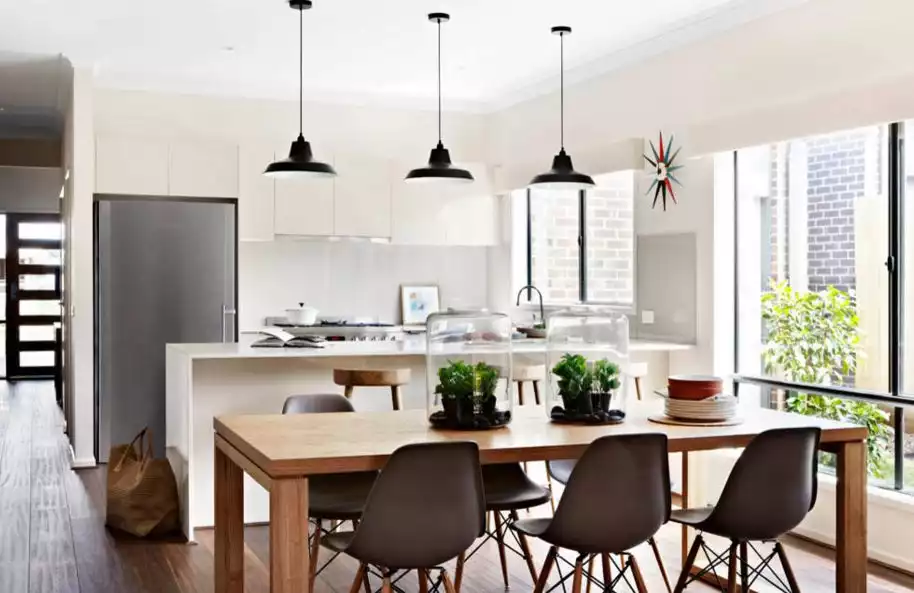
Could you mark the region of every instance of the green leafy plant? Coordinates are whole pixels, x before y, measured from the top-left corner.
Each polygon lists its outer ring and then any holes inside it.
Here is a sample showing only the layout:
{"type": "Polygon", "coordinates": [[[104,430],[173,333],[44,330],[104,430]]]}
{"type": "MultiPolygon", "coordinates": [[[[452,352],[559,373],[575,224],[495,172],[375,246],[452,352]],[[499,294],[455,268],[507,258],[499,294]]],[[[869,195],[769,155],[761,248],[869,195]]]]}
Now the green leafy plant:
{"type": "Polygon", "coordinates": [[[434,391],[444,399],[469,398],[473,397],[475,385],[475,370],[473,366],[465,362],[459,361],[448,361],[448,365],[441,367],[438,371],[438,378],[439,382],[434,391]]]}
{"type": "MultiPolygon", "coordinates": [[[[796,291],[786,282],[771,282],[770,291],[762,295],[762,316],[767,328],[767,341],[762,351],[766,372],[781,376],[790,381],[826,385],[840,383],[844,377],[855,374],[857,366],[859,339],[858,327],[859,321],[852,296],[831,286],[821,292],[796,291]]],[[[873,404],[818,395],[798,393],[790,395],[787,400],[787,409],[795,413],[854,423],[868,428],[868,471],[875,477],[884,477],[890,459],[889,448],[891,435],[888,425],[888,414],[873,404]]]]}
{"type": "Polygon", "coordinates": [[[573,402],[577,401],[582,395],[589,397],[593,383],[593,375],[588,367],[586,358],[582,355],[566,353],[554,366],[552,371],[558,378],[558,388],[561,396],[566,403],[566,407],[573,402]]]}
{"type": "Polygon", "coordinates": [[[592,372],[593,376],[593,383],[597,391],[604,393],[608,393],[616,390],[621,386],[620,375],[620,367],[616,364],[606,359],[596,360],[593,366],[592,372]]]}

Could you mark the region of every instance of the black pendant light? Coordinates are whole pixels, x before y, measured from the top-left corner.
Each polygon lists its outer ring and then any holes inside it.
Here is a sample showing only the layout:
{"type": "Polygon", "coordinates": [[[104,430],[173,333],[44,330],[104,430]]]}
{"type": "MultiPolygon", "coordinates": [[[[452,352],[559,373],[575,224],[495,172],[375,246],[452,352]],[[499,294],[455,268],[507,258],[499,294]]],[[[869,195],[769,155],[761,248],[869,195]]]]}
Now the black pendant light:
{"type": "Polygon", "coordinates": [[[304,139],[302,132],[302,122],[303,100],[302,94],[303,82],[303,11],[312,8],[312,0],[289,0],[290,7],[298,11],[300,23],[299,72],[299,136],[292,142],[288,158],[272,162],[264,171],[264,175],[275,178],[328,178],[336,176],[336,172],[331,165],[313,159],[310,143],[304,139]]]}
{"type": "Polygon", "coordinates": [[[590,176],[574,170],[571,158],[565,151],[564,144],[564,36],[571,33],[571,28],[566,26],[556,26],[551,29],[553,34],[559,35],[560,39],[561,54],[560,119],[560,152],[554,157],[551,169],[534,177],[530,183],[531,187],[538,189],[567,189],[576,190],[587,189],[596,185],[590,176]]]}
{"type": "Polygon", "coordinates": [[[469,183],[474,181],[472,174],[467,170],[452,166],[449,152],[442,144],[441,120],[442,116],[441,99],[441,23],[449,21],[450,16],[445,13],[432,13],[428,15],[429,21],[437,23],[438,29],[438,144],[431,151],[428,163],[425,167],[414,169],[407,174],[405,181],[411,183],[433,182],[440,183],[469,183]]]}

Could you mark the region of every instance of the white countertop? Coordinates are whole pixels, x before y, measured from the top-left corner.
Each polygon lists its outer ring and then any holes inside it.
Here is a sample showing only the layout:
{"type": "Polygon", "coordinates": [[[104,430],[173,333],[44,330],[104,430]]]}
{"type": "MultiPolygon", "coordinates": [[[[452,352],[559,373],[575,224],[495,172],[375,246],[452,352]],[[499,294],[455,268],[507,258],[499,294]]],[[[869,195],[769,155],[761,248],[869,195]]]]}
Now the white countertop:
{"type": "MultiPolygon", "coordinates": [[[[237,343],[168,344],[167,347],[183,352],[191,359],[211,359],[302,358],[363,357],[402,356],[424,356],[426,352],[425,336],[414,336],[398,342],[334,342],[325,344],[323,348],[251,348],[249,338],[237,343]]],[[[695,345],[653,341],[632,340],[628,350],[633,353],[686,351],[693,349],[695,345]]],[[[546,352],[545,340],[526,339],[513,342],[512,351],[516,354],[532,354],[546,352]]]]}

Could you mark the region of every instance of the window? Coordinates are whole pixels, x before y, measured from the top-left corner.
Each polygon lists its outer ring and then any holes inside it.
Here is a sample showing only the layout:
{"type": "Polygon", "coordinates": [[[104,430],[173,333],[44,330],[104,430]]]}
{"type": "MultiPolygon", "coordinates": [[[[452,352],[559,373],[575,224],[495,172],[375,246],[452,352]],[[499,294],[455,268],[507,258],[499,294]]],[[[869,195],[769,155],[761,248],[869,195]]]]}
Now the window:
{"type": "MultiPolygon", "coordinates": [[[[914,358],[901,347],[914,326],[905,314],[905,304],[914,301],[904,278],[914,275],[914,253],[904,239],[912,222],[904,207],[904,191],[914,191],[914,159],[904,157],[901,147],[906,125],[894,124],[846,130],[739,150],[735,153],[736,235],[737,274],[735,292],[738,321],[736,329],[738,396],[765,406],[868,425],[868,466],[871,484],[914,492],[914,457],[907,455],[912,429],[905,425],[904,406],[912,404],[914,358]]],[[[825,454],[820,459],[822,471],[831,471],[834,460],[825,454]]]]}
{"type": "Polygon", "coordinates": [[[527,281],[541,289],[545,303],[564,304],[579,302],[600,303],[632,306],[634,302],[634,211],[635,171],[623,171],[597,177],[595,189],[584,191],[562,191],[528,190],[524,197],[527,207],[527,281]]]}

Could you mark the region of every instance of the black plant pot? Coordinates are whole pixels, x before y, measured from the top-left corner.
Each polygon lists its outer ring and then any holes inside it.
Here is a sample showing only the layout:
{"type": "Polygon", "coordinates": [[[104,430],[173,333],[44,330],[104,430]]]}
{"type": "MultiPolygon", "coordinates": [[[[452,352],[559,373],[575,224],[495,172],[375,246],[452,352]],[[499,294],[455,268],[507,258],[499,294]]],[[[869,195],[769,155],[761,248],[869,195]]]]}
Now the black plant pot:
{"type": "Polygon", "coordinates": [[[459,424],[465,426],[472,426],[475,420],[475,412],[473,399],[470,397],[460,397],[456,399],[456,419],[459,424]]]}
{"type": "Polygon", "coordinates": [[[482,401],[481,408],[481,413],[487,418],[491,419],[495,416],[496,406],[497,401],[495,395],[486,396],[482,401]]]}
{"type": "Polygon", "coordinates": [[[596,411],[601,412],[608,412],[612,397],[612,392],[600,392],[593,394],[594,403],[594,407],[596,411]]]}
{"type": "Polygon", "coordinates": [[[571,396],[565,393],[560,393],[564,410],[569,414],[575,414],[577,407],[577,398],[571,396]]]}
{"type": "Polygon", "coordinates": [[[447,419],[455,421],[457,420],[458,414],[457,399],[452,397],[442,397],[442,403],[445,416],[447,419]]]}
{"type": "Polygon", "coordinates": [[[593,403],[591,394],[583,394],[576,399],[577,407],[572,409],[579,415],[592,415],[594,410],[593,403]]]}

